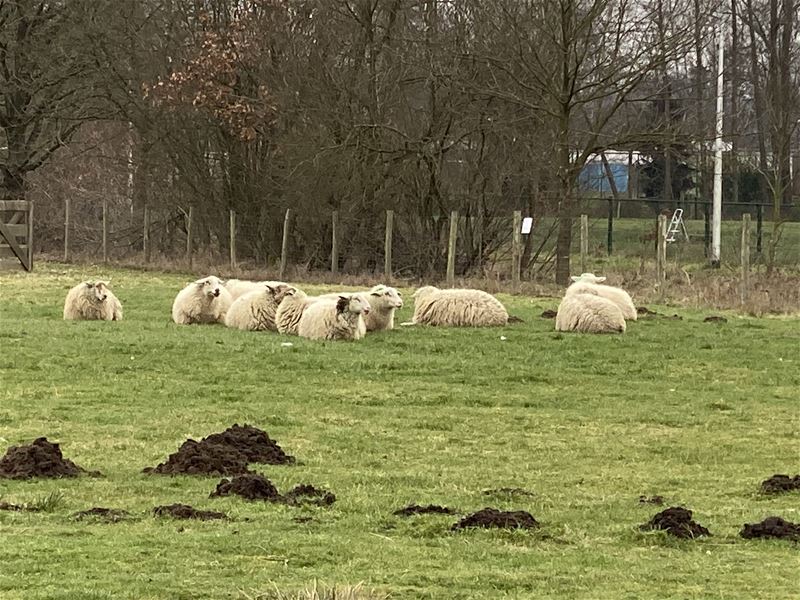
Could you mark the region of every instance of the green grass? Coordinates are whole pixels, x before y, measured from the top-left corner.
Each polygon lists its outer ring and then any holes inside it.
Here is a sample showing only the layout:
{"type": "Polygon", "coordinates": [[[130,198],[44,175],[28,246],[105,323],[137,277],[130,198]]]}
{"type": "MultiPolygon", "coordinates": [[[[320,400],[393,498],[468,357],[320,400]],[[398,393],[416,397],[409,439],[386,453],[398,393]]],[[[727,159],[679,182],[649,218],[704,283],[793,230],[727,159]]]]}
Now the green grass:
{"type": "Polygon", "coordinates": [[[399,598],[796,598],[797,545],[779,541],[746,541],[737,536],[742,525],[775,514],[798,522],[798,494],[766,498],[758,494],[758,483],[774,473],[798,470],[798,320],[730,318],[727,324],[703,324],[704,313],[678,310],[685,320],[632,322],[625,336],[557,335],[539,313],[558,304],[554,299],[500,296],[526,324],[483,330],[400,329],[353,343],[314,343],[292,337],[292,348],[280,347],[287,338],[211,327],[177,327],[169,319],[172,298],[188,276],[41,264],[33,275],[0,273],[0,449],[41,436],[60,442],[66,458],[106,476],[62,480],[0,481],[1,499],[21,505],[55,494],[48,512],[0,512],[0,599],[171,598],[254,598],[278,589],[288,596],[319,584],[364,587],[399,598]],[[187,437],[199,438],[236,422],[261,426],[301,463],[293,467],[257,467],[282,490],[302,481],[333,490],[339,499],[331,508],[299,508],[208,497],[216,478],[144,476],[141,468],[159,463],[187,437]],[[468,512],[488,506],[529,510],[543,525],[538,532],[449,531],[453,516],[394,517],[391,512],[411,502],[445,504],[468,512]],[[127,314],[122,323],[62,322],[61,307],[67,289],[83,277],[109,275],[127,314]],[[685,542],[636,528],[659,508],[637,504],[638,495],[663,495],[669,503],[687,505],[714,536],[685,542]],[[178,522],[151,516],[153,506],[175,502],[229,512],[230,522],[178,522]],[[135,516],[115,524],[70,520],[70,514],[94,506],[125,509],[135,516]],[[534,497],[486,497],[485,488],[520,487],[535,491],[534,497]],[[300,515],[313,517],[303,524],[291,520],[300,515]]]}

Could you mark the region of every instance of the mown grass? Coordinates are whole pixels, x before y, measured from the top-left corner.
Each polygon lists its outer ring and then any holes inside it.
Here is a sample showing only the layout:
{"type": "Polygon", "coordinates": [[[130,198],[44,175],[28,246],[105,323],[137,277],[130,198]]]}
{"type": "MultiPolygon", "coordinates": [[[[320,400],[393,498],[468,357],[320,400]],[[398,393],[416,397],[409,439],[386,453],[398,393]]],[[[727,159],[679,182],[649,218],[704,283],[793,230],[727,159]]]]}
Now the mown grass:
{"type": "Polygon", "coordinates": [[[169,318],[172,298],[189,276],[40,264],[35,274],[0,273],[0,450],[42,436],[61,443],[65,456],[86,468],[104,472],[100,478],[0,482],[0,498],[21,505],[59,491],[61,501],[48,512],[0,512],[0,599],[81,598],[249,598],[278,589],[290,594],[319,583],[358,585],[400,598],[796,598],[797,546],[788,542],[739,539],[741,525],[775,514],[798,522],[797,493],[767,498],[758,493],[758,483],[774,473],[798,471],[798,411],[800,323],[796,320],[731,318],[724,325],[701,322],[706,313],[661,307],[684,315],[684,321],[644,320],[630,324],[627,335],[607,337],[556,334],[539,313],[558,304],[556,299],[500,296],[526,323],[487,330],[399,329],[354,343],[317,343],[262,334],[207,327],[176,327],[169,318]],[[261,426],[300,462],[292,467],[257,467],[282,490],[302,481],[333,490],[339,499],[330,509],[314,509],[208,498],[218,479],[143,475],[141,468],[158,464],[187,437],[199,438],[236,422],[261,426]],[[453,516],[393,517],[393,511],[412,502],[444,504],[468,512],[488,506],[528,510],[543,524],[539,532],[450,532],[453,516]],[[126,306],[121,323],[63,322],[60,313],[66,290],[83,277],[111,275],[113,287],[126,306]],[[659,507],[638,504],[639,494],[664,496],[669,504],[688,506],[714,536],[685,542],[637,530],[659,507]],[[230,513],[228,522],[178,522],[151,516],[153,506],[177,502],[230,513]],[[70,520],[70,514],[93,506],[126,509],[135,517],[115,524],[70,520]],[[531,497],[490,496],[484,489],[521,486],[536,493],[531,497]]]}

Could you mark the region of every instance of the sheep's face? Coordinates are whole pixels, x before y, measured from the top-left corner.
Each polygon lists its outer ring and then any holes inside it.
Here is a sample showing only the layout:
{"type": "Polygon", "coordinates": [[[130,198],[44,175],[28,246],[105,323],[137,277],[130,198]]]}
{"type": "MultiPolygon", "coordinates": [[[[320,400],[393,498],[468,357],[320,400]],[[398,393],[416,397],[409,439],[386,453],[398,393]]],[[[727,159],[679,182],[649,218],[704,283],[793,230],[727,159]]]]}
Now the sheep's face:
{"type": "Polygon", "coordinates": [[[390,308],[398,309],[403,307],[403,301],[400,292],[394,288],[386,286],[380,285],[375,287],[370,291],[370,295],[375,299],[380,301],[381,304],[390,308]]]}
{"type": "Polygon", "coordinates": [[[99,281],[97,282],[85,282],[87,289],[87,291],[90,296],[95,302],[102,303],[107,299],[109,291],[107,286],[109,282],[99,281]]]}
{"type": "Polygon", "coordinates": [[[571,279],[574,282],[601,283],[606,281],[606,277],[601,276],[597,276],[592,273],[583,273],[579,276],[572,276],[571,279]]]}
{"type": "Polygon", "coordinates": [[[196,281],[195,284],[201,292],[204,295],[211,299],[218,297],[221,293],[222,283],[216,276],[211,276],[196,281]]]}
{"type": "Polygon", "coordinates": [[[339,296],[336,307],[338,313],[351,312],[349,313],[368,315],[370,311],[369,303],[362,298],[355,294],[351,295],[343,295],[339,296]]]}
{"type": "Polygon", "coordinates": [[[275,302],[279,304],[284,298],[297,292],[296,288],[286,285],[282,284],[277,286],[266,285],[268,295],[272,296],[274,298],[275,302]]]}

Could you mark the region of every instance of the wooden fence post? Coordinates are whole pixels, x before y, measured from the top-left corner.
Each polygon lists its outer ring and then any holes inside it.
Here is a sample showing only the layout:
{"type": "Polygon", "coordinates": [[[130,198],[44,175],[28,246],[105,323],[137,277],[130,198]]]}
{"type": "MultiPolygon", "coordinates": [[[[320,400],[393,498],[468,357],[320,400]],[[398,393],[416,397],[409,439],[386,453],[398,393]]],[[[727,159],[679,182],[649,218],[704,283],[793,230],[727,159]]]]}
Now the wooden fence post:
{"type": "Polygon", "coordinates": [[[666,279],[666,250],[667,218],[664,214],[658,216],[657,229],[657,251],[656,258],[657,284],[660,288],[666,279]]]}
{"type": "Polygon", "coordinates": [[[279,275],[279,279],[284,279],[286,272],[288,256],[289,235],[291,214],[291,209],[287,209],[285,215],[283,231],[280,268],[279,275]]]}
{"type": "Polygon", "coordinates": [[[68,262],[70,257],[69,252],[70,222],[71,202],[69,197],[66,197],[65,201],[64,240],[64,262],[68,262]]]}
{"type": "Polygon", "coordinates": [[[394,210],[386,210],[386,217],[385,241],[384,258],[384,276],[386,280],[386,283],[391,283],[392,277],[392,256],[393,234],[393,224],[394,210]]]}
{"type": "Polygon", "coordinates": [[[338,211],[333,211],[332,216],[332,239],[331,262],[331,271],[332,275],[338,275],[338,268],[339,250],[338,246],[339,224],[339,216],[338,211]]]}
{"type": "Polygon", "coordinates": [[[454,287],[455,273],[455,260],[458,225],[458,211],[452,211],[450,215],[450,224],[448,245],[447,268],[447,283],[450,287],[454,287]]]}
{"type": "Polygon", "coordinates": [[[106,198],[104,198],[102,208],[102,249],[103,263],[107,263],[108,261],[107,243],[108,225],[108,203],[106,198]]]}
{"type": "Polygon", "coordinates": [[[513,218],[512,252],[512,281],[515,288],[516,289],[520,282],[521,260],[522,247],[521,238],[521,221],[522,223],[521,211],[513,211],[513,218]]]}
{"type": "Polygon", "coordinates": [[[232,272],[236,269],[237,264],[236,257],[236,213],[232,208],[229,212],[230,236],[230,268],[232,272]]]}
{"type": "Polygon", "coordinates": [[[186,243],[186,262],[190,270],[193,265],[193,207],[190,205],[186,221],[187,240],[186,243]]]}
{"type": "Polygon", "coordinates": [[[582,213],[581,218],[580,241],[580,260],[582,273],[587,272],[588,266],[588,215],[582,213]]]}
{"type": "Polygon", "coordinates": [[[150,216],[149,209],[146,205],[144,208],[144,219],[143,240],[144,262],[149,264],[150,260],[150,252],[151,252],[149,235],[150,225],[150,216]]]}
{"type": "Polygon", "coordinates": [[[29,201],[28,224],[27,250],[28,258],[29,272],[33,272],[33,246],[34,242],[33,233],[34,201],[29,201]]]}
{"type": "Polygon", "coordinates": [[[741,240],[741,301],[742,305],[746,304],[749,295],[750,279],[750,231],[751,215],[748,213],[743,215],[742,223],[741,240]]]}

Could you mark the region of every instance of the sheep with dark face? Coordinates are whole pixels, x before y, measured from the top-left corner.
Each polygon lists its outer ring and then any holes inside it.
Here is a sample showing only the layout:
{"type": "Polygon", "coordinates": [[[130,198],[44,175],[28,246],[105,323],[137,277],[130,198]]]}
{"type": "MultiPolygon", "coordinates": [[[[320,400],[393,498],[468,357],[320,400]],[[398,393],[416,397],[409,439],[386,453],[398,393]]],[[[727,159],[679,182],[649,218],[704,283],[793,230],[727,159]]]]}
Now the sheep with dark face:
{"type": "MultiPolygon", "coordinates": [[[[401,293],[396,288],[380,284],[364,292],[357,292],[361,298],[369,304],[370,311],[364,318],[367,332],[394,329],[394,318],[396,310],[403,307],[403,301],[401,293]]],[[[336,299],[341,293],[334,293],[318,296],[321,298],[336,299]]]]}
{"type": "Polygon", "coordinates": [[[172,309],[172,317],[174,322],[178,324],[205,324],[223,322],[232,302],[230,294],[223,286],[220,280],[214,276],[210,276],[191,283],[179,292],[175,299],[172,309]]]}
{"type": "Polygon", "coordinates": [[[72,288],[68,293],[65,302],[63,316],[64,320],[97,320],[120,321],[123,317],[122,305],[110,289],[107,281],[85,281],[72,288]]]}
{"type": "Polygon", "coordinates": [[[276,312],[281,302],[288,291],[296,289],[286,284],[273,285],[261,284],[262,289],[246,293],[234,300],[225,318],[225,326],[247,331],[277,331],[276,318],[276,312]]]}
{"type": "Polygon", "coordinates": [[[370,310],[369,304],[358,294],[341,294],[337,300],[327,299],[319,299],[308,306],[301,316],[298,326],[298,335],[305,338],[317,340],[357,340],[364,337],[366,329],[364,322],[364,316],[369,314],[370,310]]]}

